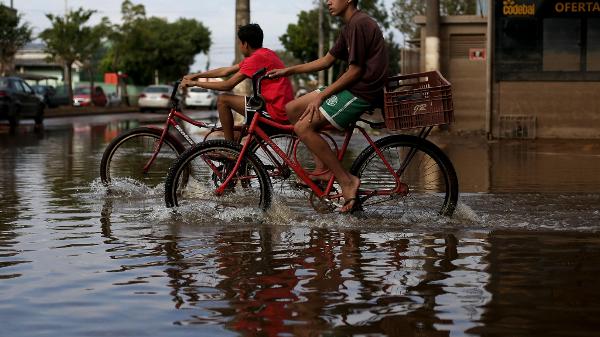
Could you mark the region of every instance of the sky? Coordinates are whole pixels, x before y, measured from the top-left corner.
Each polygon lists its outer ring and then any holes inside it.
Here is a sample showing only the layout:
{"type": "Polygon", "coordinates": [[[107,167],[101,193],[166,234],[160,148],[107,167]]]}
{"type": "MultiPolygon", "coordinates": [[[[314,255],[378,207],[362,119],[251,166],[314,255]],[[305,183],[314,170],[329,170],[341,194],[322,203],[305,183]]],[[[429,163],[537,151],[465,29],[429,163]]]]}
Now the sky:
{"type": "MultiPolygon", "coordinates": [[[[196,57],[192,70],[205,70],[208,58],[211,68],[231,65],[234,59],[235,23],[235,0],[133,0],[133,4],[144,4],[146,11],[146,15],[166,18],[170,23],[180,18],[189,18],[198,20],[210,29],[213,43],[208,56],[201,54],[196,57]]],[[[122,0],[13,0],[13,5],[33,28],[34,36],[51,25],[45,14],[63,15],[66,7],[72,10],[80,8],[97,10],[97,12],[90,21],[91,24],[98,23],[103,16],[107,17],[114,23],[120,23],[121,18],[120,11],[122,0]]],[[[272,49],[283,49],[278,37],[285,33],[288,24],[297,22],[297,16],[301,11],[313,8],[315,0],[251,0],[251,22],[260,24],[265,34],[264,47],[272,49]]],[[[393,0],[383,0],[390,9],[393,0]]],[[[6,6],[10,6],[10,0],[0,0],[6,6]]],[[[400,40],[400,33],[395,31],[396,39],[400,40]]]]}

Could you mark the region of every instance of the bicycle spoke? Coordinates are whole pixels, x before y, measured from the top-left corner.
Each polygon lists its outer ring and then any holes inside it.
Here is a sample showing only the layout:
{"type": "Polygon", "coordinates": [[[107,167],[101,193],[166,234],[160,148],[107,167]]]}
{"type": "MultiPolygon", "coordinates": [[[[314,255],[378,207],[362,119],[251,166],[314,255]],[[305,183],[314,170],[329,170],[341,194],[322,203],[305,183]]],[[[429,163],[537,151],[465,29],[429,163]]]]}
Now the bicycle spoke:
{"type": "Polygon", "coordinates": [[[445,156],[433,144],[407,136],[391,136],[378,141],[384,158],[400,175],[398,181],[387,168],[382,159],[371,148],[367,150],[357,158],[357,162],[353,167],[354,173],[361,177],[361,190],[365,193],[372,193],[366,199],[363,204],[364,213],[371,216],[396,218],[411,221],[451,214],[454,209],[458,192],[458,187],[454,171],[445,156]]]}
{"type": "Polygon", "coordinates": [[[139,128],[128,132],[113,140],[106,149],[101,162],[101,177],[103,182],[108,185],[113,185],[134,182],[140,183],[148,187],[153,188],[163,183],[170,165],[177,157],[179,153],[176,146],[167,139],[161,145],[160,141],[161,131],[149,128],[139,128]],[[158,149],[160,145],[160,149],[152,162],[151,159],[158,149]]]}
{"type": "Polygon", "coordinates": [[[250,155],[247,160],[243,160],[232,178],[223,189],[224,193],[217,196],[216,191],[224,184],[234,168],[239,157],[240,148],[237,144],[221,140],[219,141],[207,141],[188,150],[179,158],[170,171],[166,181],[165,192],[165,199],[168,206],[211,208],[223,207],[232,208],[258,207],[267,208],[270,202],[270,186],[267,175],[262,166],[254,156],[250,155]]]}

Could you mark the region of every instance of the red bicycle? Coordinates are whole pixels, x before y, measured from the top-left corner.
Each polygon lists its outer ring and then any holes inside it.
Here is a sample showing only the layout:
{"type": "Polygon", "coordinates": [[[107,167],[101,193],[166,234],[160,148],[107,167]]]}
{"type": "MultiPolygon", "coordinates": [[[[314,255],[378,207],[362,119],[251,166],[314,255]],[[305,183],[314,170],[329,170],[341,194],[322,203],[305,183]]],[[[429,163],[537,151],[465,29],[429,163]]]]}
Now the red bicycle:
{"type": "MultiPolygon", "coordinates": [[[[346,130],[342,148],[335,147],[339,161],[343,160],[355,130],[362,134],[368,145],[353,162],[350,172],[362,180],[358,195],[363,212],[371,215],[392,216],[404,216],[411,213],[420,218],[427,212],[448,216],[453,215],[458,199],[458,181],[453,165],[441,149],[426,139],[433,126],[422,127],[418,136],[402,134],[390,135],[374,141],[362,126],[354,124],[346,130]]],[[[262,162],[248,146],[224,140],[211,140],[195,145],[184,152],[171,167],[165,183],[165,202],[168,207],[204,204],[220,208],[257,207],[263,210],[270,209],[272,198],[272,186],[270,176],[262,162]]],[[[263,111],[264,103],[260,96],[260,83],[264,77],[264,72],[257,72],[253,78],[255,91],[248,108],[255,112],[249,119],[248,138],[257,142],[262,149],[271,156],[277,158],[294,172],[309,192],[310,205],[318,212],[331,212],[341,206],[342,195],[336,185],[333,177],[324,185],[310,179],[308,173],[298,160],[297,152],[300,142],[296,139],[291,155],[279,147],[263,130],[265,125],[292,132],[293,126],[280,124],[268,118],[263,111]]],[[[408,103],[411,108],[428,110],[425,101],[437,99],[437,92],[415,86],[410,90],[397,90],[409,86],[403,77],[390,78],[389,88],[403,95],[390,95],[390,99],[396,99],[395,106],[408,103]]],[[[389,122],[395,118],[387,115],[386,124],[359,119],[364,123],[375,129],[393,126],[389,122]]],[[[432,79],[435,74],[428,74],[432,79]]]]}
{"type": "MultiPolygon", "coordinates": [[[[135,128],[120,135],[111,141],[104,151],[100,165],[100,174],[101,180],[107,187],[116,181],[137,184],[141,183],[152,188],[163,182],[172,162],[188,148],[196,143],[189,134],[185,131],[180,122],[184,122],[199,128],[207,129],[203,142],[218,132],[222,132],[222,127],[194,120],[182,112],[182,108],[177,93],[180,81],[174,84],[174,89],[170,97],[171,107],[163,128],[150,126],[135,128]],[[177,137],[169,131],[174,130],[182,137],[177,137]]],[[[279,134],[275,131],[271,130],[273,136],[281,146],[288,147],[295,139],[291,133],[279,134]]],[[[247,127],[236,125],[235,130],[239,140],[246,135],[247,127]]],[[[275,167],[266,161],[265,162],[266,167],[275,167]]],[[[252,147],[255,151],[258,145],[253,143],[252,147]]],[[[280,172],[275,172],[274,176],[281,176],[280,172]]]]}

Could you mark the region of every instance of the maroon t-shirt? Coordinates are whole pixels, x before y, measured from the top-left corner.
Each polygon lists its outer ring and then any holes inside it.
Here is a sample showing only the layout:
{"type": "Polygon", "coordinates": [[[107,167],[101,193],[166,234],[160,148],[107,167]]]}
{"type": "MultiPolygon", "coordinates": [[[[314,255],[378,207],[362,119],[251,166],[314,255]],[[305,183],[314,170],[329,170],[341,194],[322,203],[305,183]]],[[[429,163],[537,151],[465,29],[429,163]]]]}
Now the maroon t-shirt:
{"type": "Polygon", "coordinates": [[[336,42],[329,52],[333,56],[337,59],[346,61],[350,64],[354,64],[363,68],[363,73],[359,80],[351,85],[348,89],[351,93],[358,97],[366,100],[376,106],[381,106],[383,98],[383,89],[387,77],[388,59],[388,54],[382,31],[374,20],[366,14],[358,10],[343,28],[341,33],[336,42]]]}

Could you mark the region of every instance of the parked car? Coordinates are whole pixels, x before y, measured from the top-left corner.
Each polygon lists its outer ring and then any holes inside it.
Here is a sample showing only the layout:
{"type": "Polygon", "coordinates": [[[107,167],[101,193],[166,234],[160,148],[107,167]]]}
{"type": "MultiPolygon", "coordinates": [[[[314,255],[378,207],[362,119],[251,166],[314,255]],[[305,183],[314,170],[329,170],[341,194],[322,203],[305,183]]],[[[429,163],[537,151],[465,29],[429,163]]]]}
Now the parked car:
{"type": "Polygon", "coordinates": [[[82,86],[74,89],[73,94],[73,106],[91,106],[92,104],[96,106],[101,106],[103,107],[107,105],[108,101],[107,97],[103,90],[101,86],[96,86],[94,89],[93,95],[90,95],[90,86],[82,86]]]}
{"type": "Polygon", "coordinates": [[[147,87],[146,87],[140,95],[138,101],[138,105],[141,112],[143,112],[169,108],[169,102],[170,96],[173,90],[173,87],[169,85],[152,85],[147,87]]]}
{"type": "Polygon", "coordinates": [[[44,112],[44,105],[40,99],[36,96],[34,91],[25,81],[20,78],[14,77],[0,77],[0,119],[7,119],[12,129],[17,126],[22,118],[33,118],[36,124],[43,124],[44,112]]]}
{"type": "Polygon", "coordinates": [[[55,87],[47,85],[33,85],[32,88],[36,94],[37,97],[44,103],[46,107],[53,108],[63,105],[70,105],[70,101],[66,90],[58,90],[55,87]]]}
{"type": "Polygon", "coordinates": [[[184,102],[187,107],[207,107],[211,109],[216,108],[217,98],[217,94],[211,90],[203,88],[197,87],[187,88],[187,94],[186,94],[184,102]]]}

